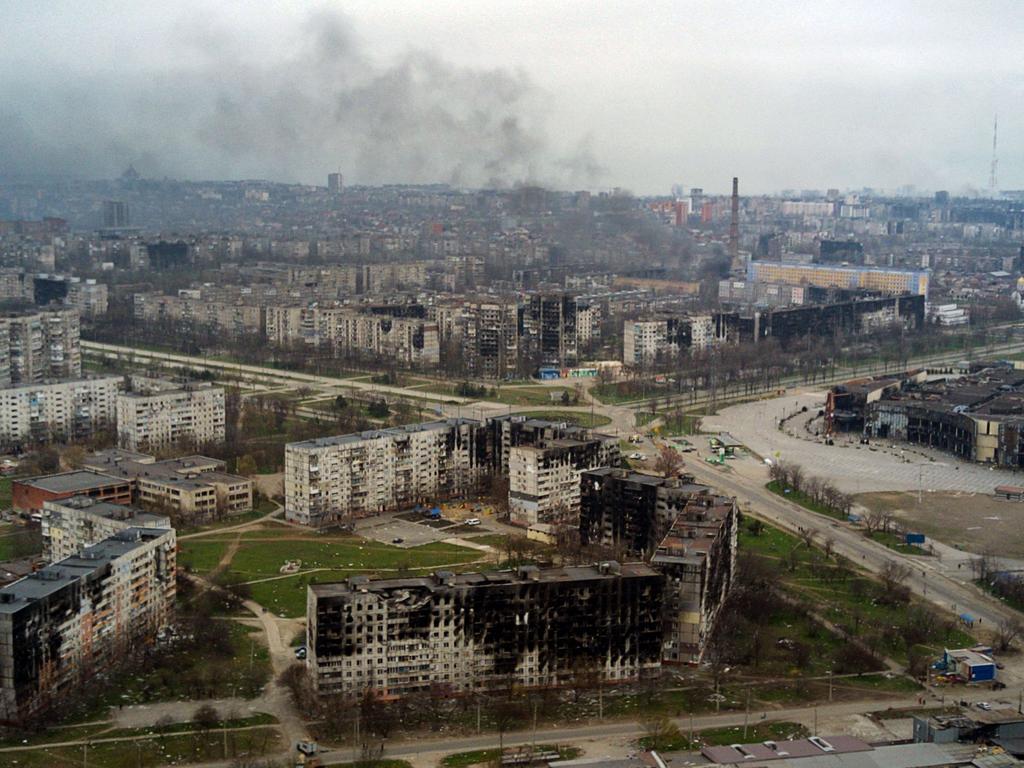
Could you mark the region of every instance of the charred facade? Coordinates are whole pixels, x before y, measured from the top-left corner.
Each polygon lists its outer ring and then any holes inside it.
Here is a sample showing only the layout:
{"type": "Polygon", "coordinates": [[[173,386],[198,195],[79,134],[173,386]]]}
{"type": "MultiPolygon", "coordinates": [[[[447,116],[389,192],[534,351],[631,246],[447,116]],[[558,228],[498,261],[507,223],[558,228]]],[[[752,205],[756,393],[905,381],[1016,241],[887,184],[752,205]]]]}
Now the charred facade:
{"type": "Polygon", "coordinates": [[[308,592],[308,663],[320,694],[360,694],[368,690],[385,697],[399,697],[439,687],[458,692],[520,687],[548,687],[569,684],[585,673],[615,682],[633,681],[657,670],[661,664],[666,579],[646,564],[607,564],[542,570],[530,565],[511,571],[459,574],[441,572],[426,578],[374,580],[356,576],[343,583],[310,585],[308,592]]]}

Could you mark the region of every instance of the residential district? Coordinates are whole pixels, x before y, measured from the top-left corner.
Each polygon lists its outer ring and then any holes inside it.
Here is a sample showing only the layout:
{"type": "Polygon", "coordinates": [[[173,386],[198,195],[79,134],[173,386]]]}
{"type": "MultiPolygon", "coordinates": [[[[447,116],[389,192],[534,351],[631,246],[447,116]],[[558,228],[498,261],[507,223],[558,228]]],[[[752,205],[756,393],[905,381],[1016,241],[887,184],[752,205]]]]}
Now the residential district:
{"type": "Polygon", "coordinates": [[[731,195],[678,186],[667,196],[445,186],[347,186],[339,172],[317,185],[148,179],[130,167],[117,180],[0,183],[0,688],[0,764],[17,766],[297,765],[639,767],[693,766],[1013,766],[1024,760],[1024,540],[1020,524],[1024,486],[1024,193],[956,194],[829,189],[742,196],[739,179],[714,180],[731,195]]]}

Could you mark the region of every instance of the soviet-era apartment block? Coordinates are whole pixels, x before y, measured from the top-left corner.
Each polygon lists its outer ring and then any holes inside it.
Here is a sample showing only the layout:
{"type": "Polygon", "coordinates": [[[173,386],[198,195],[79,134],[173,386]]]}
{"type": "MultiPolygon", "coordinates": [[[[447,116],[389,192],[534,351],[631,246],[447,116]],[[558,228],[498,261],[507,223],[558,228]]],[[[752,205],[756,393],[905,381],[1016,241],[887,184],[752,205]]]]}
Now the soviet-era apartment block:
{"type": "Polygon", "coordinates": [[[175,532],[171,529],[130,528],[0,589],[0,722],[18,723],[63,699],[92,676],[114,667],[137,649],[151,642],[171,618],[175,591],[175,532]]]}
{"type": "Polygon", "coordinates": [[[87,496],[75,496],[67,499],[43,502],[42,522],[43,556],[48,562],[58,561],[72,556],[85,547],[96,544],[128,528],[171,529],[171,521],[167,516],[148,513],[133,507],[101,501],[87,496]]]}
{"type": "Polygon", "coordinates": [[[619,464],[619,447],[617,438],[603,435],[594,435],[588,439],[560,438],[542,441],[537,445],[519,445],[511,448],[509,454],[509,500],[510,522],[526,527],[537,524],[577,524],[580,506],[580,475],[584,470],[619,464]]]}
{"type": "MultiPolygon", "coordinates": [[[[287,520],[315,527],[349,517],[361,517],[466,494],[478,490],[482,481],[492,474],[509,475],[513,450],[521,446],[553,446],[558,450],[569,445],[557,441],[576,441],[580,445],[570,450],[566,474],[569,479],[581,469],[602,462],[619,463],[617,440],[608,436],[591,435],[590,431],[563,423],[512,416],[481,420],[461,418],[440,420],[287,444],[285,455],[285,507],[287,520]]],[[[523,486],[515,488],[525,498],[532,496],[534,509],[561,504],[560,499],[543,499],[542,489],[528,486],[524,478],[523,486]]]]}
{"type": "Polygon", "coordinates": [[[650,557],[650,565],[666,577],[666,633],[663,652],[666,662],[692,662],[699,661],[718,614],[732,585],[735,572],[738,509],[734,499],[717,494],[709,487],[693,483],[692,478],[670,479],[618,469],[604,468],[582,473],[582,496],[580,520],[581,541],[586,544],[600,545],[625,554],[643,554],[650,557]]]}
{"type": "Polygon", "coordinates": [[[594,674],[612,682],[633,681],[659,669],[661,662],[665,578],[646,564],[607,564],[542,570],[530,565],[514,571],[456,574],[441,572],[429,577],[374,580],[358,576],[341,583],[309,585],[308,594],[308,664],[319,693],[357,695],[368,689],[386,697],[400,697],[439,686],[458,692],[512,687],[549,687],[569,684],[583,673],[594,674]]]}
{"type": "Polygon", "coordinates": [[[200,446],[207,443],[222,443],[225,438],[225,407],[224,390],[206,383],[179,385],[162,382],[152,382],[144,388],[119,394],[117,400],[117,430],[119,446],[123,449],[161,451],[181,445],[200,446]]]}

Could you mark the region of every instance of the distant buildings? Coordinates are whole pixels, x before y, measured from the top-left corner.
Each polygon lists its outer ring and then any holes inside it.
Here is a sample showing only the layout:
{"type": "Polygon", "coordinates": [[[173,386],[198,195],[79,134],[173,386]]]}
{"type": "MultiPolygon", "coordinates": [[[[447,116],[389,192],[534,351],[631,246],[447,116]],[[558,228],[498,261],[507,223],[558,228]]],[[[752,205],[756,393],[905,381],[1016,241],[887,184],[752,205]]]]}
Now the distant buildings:
{"type": "Polygon", "coordinates": [[[224,390],[206,383],[180,386],[148,379],[137,391],[123,392],[117,397],[117,431],[119,447],[135,451],[160,451],[176,447],[197,447],[209,443],[223,442],[225,438],[225,411],[224,390]]]}
{"type": "Polygon", "coordinates": [[[104,229],[123,229],[131,226],[130,205],[124,201],[112,200],[105,200],[102,205],[102,221],[104,229]]]}
{"type": "Polygon", "coordinates": [[[754,282],[773,283],[793,285],[811,285],[824,288],[835,288],[873,290],[888,294],[905,294],[928,295],[929,275],[926,271],[891,269],[876,267],[867,267],[763,261],[751,261],[748,266],[747,279],[754,282]]]}
{"type": "Polygon", "coordinates": [[[128,659],[132,652],[152,642],[171,617],[175,594],[175,530],[131,527],[0,589],[0,721],[14,724],[45,710],[99,674],[128,659]]]}
{"type": "Polygon", "coordinates": [[[344,189],[343,180],[343,174],[339,172],[340,173],[332,173],[328,174],[328,182],[327,187],[329,192],[333,194],[338,194],[342,193],[344,189]]]}

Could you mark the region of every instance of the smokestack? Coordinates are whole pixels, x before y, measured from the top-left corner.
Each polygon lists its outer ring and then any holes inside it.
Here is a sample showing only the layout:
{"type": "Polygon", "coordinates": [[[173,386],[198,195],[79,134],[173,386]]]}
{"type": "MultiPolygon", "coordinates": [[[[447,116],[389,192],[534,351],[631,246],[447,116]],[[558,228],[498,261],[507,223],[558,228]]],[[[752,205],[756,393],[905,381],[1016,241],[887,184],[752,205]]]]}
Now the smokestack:
{"type": "Polygon", "coordinates": [[[738,212],[739,206],[738,177],[733,177],[732,184],[731,213],[731,220],[729,234],[729,245],[731,260],[731,267],[733,271],[739,270],[741,266],[739,262],[739,251],[738,212]]]}

